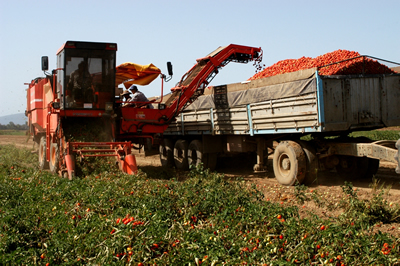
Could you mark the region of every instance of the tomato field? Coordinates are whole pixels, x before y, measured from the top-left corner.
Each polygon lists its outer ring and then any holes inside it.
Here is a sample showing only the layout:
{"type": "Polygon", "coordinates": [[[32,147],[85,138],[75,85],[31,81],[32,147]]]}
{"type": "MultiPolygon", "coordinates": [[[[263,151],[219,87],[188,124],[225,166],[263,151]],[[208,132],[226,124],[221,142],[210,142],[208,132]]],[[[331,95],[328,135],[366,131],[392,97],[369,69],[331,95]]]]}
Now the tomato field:
{"type": "Polygon", "coordinates": [[[395,265],[400,263],[400,244],[399,235],[377,230],[381,225],[400,227],[400,206],[385,199],[385,188],[377,188],[370,200],[361,199],[351,183],[344,183],[335,205],[332,200],[303,185],[295,187],[291,204],[266,198],[261,187],[239,178],[234,179],[199,168],[183,174],[171,169],[140,172],[135,177],[118,172],[112,165],[106,163],[81,177],[71,181],[37,169],[37,155],[24,148],[19,149],[12,145],[0,146],[0,261],[7,265],[94,265],[300,265],[395,265]],[[311,202],[329,211],[335,210],[336,216],[323,216],[301,210],[303,205],[311,202]]]}

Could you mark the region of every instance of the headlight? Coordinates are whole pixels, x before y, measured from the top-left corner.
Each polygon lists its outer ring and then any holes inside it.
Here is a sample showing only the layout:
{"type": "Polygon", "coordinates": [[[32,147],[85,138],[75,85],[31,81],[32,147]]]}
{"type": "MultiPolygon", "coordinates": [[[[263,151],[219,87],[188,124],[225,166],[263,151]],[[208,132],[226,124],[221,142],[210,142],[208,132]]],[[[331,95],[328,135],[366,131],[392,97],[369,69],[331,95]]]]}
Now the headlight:
{"type": "Polygon", "coordinates": [[[58,102],[53,102],[52,105],[53,108],[56,109],[60,109],[60,103],[58,102]]]}
{"type": "Polygon", "coordinates": [[[105,105],[105,110],[106,112],[110,112],[113,111],[113,103],[109,102],[108,101],[105,105]]]}

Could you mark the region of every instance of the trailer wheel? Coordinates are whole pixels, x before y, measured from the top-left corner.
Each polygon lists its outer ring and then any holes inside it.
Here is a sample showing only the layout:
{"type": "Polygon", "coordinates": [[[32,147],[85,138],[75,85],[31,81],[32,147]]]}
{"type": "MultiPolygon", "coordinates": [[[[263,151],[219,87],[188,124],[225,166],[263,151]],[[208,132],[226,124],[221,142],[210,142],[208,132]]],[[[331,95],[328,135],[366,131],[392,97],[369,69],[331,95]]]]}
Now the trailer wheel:
{"type": "Polygon", "coordinates": [[[203,163],[203,167],[206,168],[207,161],[207,157],[203,152],[202,146],[202,142],[199,140],[194,140],[190,142],[188,149],[188,162],[189,166],[191,165],[198,166],[203,163]]]}
{"type": "Polygon", "coordinates": [[[302,148],[298,143],[291,141],[286,141],[279,143],[275,150],[273,160],[273,167],[276,179],[281,185],[291,186],[297,183],[302,183],[305,177],[306,173],[306,168],[307,162],[306,155],[302,148]]]}
{"type": "Polygon", "coordinates": [[[179,140],[175,142],[174,149],[174,158],[175,166],[178,168],[176,169],[184,170],[188,170],[188,155],[187,157],[188,151],[188,145],[186,140],[179,140]]]}
{"type": "Polygon", "coordinates": [[[339,163],[336,167],[337,172],[340,176],[350,180],[353,179],[364,178],[367,174],[369,166],[368,167],[369,162],[369,158],[365,157],[345,156],[339,156],[339,163]]]}
{"type": "Polygon", "coordinates": [[[395,147],[399,150],[398,151],[395,156],[394,158],[397,162],[397,166],[395,170],[397,174],[400,174],[400,138],[396,143],[395,147]]]}
{"type": "Polygon", "coordinates": [[[305,141],[298,141],[298,142],[302,148],[306,156],[306,174],[303,183],[307,184],[311,184],[317,180],[318,164],[318,160],[316,156],[316,151],[315,149],[309,142],[305,141]]]}
{"type": "Polygon", "coordinates": [[[207,162],[205,166],[207,168],[211,170],[212,171],[216,168],[217,164],[217,161],[218,153],[210,153],[206,154],[207,156],[207,162]]]}
{"type": "Polygon", "coordinates": [[[47,148],[46,142],[46,138],[47,137],[43,136],[40,138],[39,147],[39,153],[38,151],[39,159],[39,167],[41,170],[48,169],[49,169],[49,163],[47,162],[46,151],[46,146],[47,148]]]}
{"type": "Polygon", "coordinates": [[[50,162],[49,167],[51,172],[56,173],[58,173],[59,169],[60,169],[59,164],[60,160],[60,156],[59,147],[57,143],[51,143],[50,148],[50,162]]]}
{"type": "Polygon", "coordinates": [[[365,178],[368,179],[372,179],[375,174],[376,174],[379,169],[380,161],[379,159],[368,158],[368,169],[365,178]]]}
{"type": "Polygon", "coordinates": [[[159,147],[159,151],[161,164],[163,167],[173,167],[174,165],[174,153],[173,155],[174,148],[174,144],[172,140],[170,139],[163,139],[163,141],[159,147]]]}

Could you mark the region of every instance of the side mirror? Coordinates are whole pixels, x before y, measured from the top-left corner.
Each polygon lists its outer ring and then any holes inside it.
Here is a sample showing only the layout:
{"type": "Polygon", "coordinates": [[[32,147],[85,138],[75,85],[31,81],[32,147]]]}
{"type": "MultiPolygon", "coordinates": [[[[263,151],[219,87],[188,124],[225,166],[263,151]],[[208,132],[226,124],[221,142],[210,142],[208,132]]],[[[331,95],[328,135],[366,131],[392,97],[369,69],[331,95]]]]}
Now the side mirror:
{"type": "Polygon", "coordinates": [[[42,71],[46,71],[48,70],[48,66],[49,62],[48,61],[48,56],[42,56],[42,63],[41,61],[42,65],[42,71]]]}
{"type": "Polygon", "coordinates": [[[167,62],[168,75],[171,76],[173,75],[173,70],[172,63],[171,62],[167,62]]]}

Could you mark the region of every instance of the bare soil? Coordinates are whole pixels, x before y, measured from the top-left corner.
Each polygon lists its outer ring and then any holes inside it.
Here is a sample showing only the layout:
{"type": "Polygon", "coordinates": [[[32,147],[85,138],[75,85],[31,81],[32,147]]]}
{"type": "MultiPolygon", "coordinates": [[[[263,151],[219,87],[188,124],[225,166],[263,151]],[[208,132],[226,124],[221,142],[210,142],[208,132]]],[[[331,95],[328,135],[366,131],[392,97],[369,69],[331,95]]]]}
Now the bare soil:
{"type": "MultiPolygon", "coordinates": [[[[274,177],[271,158],[269,159],[267,172],[263,173],[254,173],[252,170],[253,163],[251,159],[244,157],[239,157],[235,158],[218,158],[219,167],[215,170],[220,173],[224,173],[227,178],[243,177],[250,184],[254,184],[264,193],[266,200],[277,202],[285,206],[294,205],[298,206],[301,215],[306,216],[311,212],[321,217],[334,218],[338,216],[341,212],[339,208],[334,208],[328,211],[326,207],[320,207],[313,201],[308,201],[302,204],[296,200],[294,187],[288,187],[280,185],[274,177]]],[[[316,182],[308,186],[306,194],[317,193],[333,206],[341,200],[342,194],[341,186],[345,185],[345,181],[351,181],[358,195],[362,199],[371,199],[380,187],[385,189],[384,199],[393,206],[400,205],[400,175],[395,173],[395,164],[388,162],[381,162],[379,170],[375,176],[375,181],[369,180],[346,180],[342,178],[335,172],[324,172],[318,175],[316,182]]],[[[37,149],[32,139],[25,136],[18,136],[0,135],[0,145],[13,144],[19,148],[37,149]]],[[[162,170],[158,155],[150,156],[146,157],[142,154],[136,153],[137,166],[145,172],[149,167],[153,170],[162,170]]],[[[380,231],[389,233],[400,237],[400,223],[392,223],[390,224],[381,224],[376,226],[375,231],[380,231]]],[[[186,174],[177,172],[178,177],[186,174]]]]}

